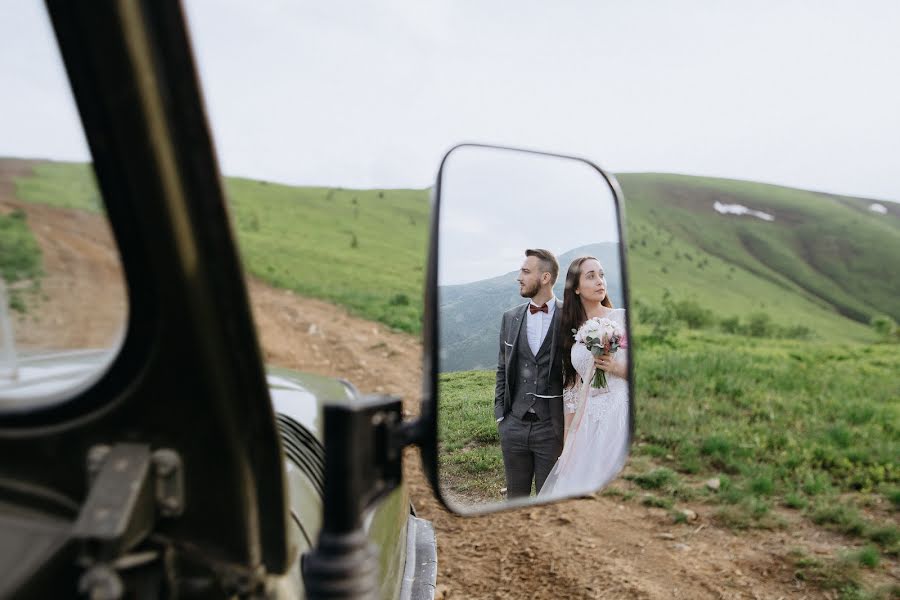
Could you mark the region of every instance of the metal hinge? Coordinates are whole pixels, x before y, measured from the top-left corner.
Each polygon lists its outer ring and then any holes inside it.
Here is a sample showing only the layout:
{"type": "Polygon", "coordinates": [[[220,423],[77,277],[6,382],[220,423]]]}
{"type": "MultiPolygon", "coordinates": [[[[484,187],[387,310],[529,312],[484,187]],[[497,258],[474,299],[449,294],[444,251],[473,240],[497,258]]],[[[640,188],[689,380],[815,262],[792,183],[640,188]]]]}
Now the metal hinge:
{"type": "Polygon", "coordinates": [[[172,449],[159,449],[152,452],[146,444],[120,443],[113,445],[97,445],[89,450],[87,458],[89,493],[73,528],[73,538],[82,542],[81,563],[87,570],[81,581],[82,592],[96,591],[105,597],[116,597],[114,590],[122,588],[116,572],[116,566],[126,558],[126,553],[133,549],[153,531],[157,518],[178,517],[184,511],[184,479],[182,463],[179,455],[172,449]]]}

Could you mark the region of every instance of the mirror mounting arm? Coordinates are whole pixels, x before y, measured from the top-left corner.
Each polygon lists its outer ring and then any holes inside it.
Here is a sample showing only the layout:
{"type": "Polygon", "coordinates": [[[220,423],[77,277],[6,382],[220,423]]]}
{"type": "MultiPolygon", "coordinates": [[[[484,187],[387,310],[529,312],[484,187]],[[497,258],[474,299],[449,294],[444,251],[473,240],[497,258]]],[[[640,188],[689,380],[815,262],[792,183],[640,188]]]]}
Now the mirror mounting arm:
{"type": "Polygon", "coordinates": [[[400,399],[389,396],[368,396],[351,404],[329,405],[324,408],[325,487],[323,525],[316,547],[304,555],[302,569],[306,595],[310,598],[377,598],[378,559],[377,551],[369,541],[363,524],[366,512],[383,497],[398,487],[402,479],[402,454],[405,447],[417,441],[422,428],[421,420],[403,422],[400,399]]]}
{"type": "Polygon", "coordinates": [[[134,586],[156,589],[149,579],[129,582],[116,571],[126,564],[153,563],[157,581],[161,582],[166,579],[159,551],[145,548],[143,552],[134,552],[154,530],[159,518],[178,517],[184,510],[184,489],[181,457],[171,449],[151,450],[148,445],[133,443],[92,446],[87,455],[87,469],[90,491],[70,535],[83,546],[78,563],[85,569],[79,583],[80,592],[93,597],[97,594],[109,594],[103,597],[119,597],[134,586]]]}

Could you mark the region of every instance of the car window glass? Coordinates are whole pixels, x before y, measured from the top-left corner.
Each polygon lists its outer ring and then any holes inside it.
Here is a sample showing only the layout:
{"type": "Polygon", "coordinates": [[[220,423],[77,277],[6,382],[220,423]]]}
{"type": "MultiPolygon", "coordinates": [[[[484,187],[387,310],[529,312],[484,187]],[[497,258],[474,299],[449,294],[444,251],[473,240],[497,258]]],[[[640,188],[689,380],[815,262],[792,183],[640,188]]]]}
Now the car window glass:
{"type": "Polygon", "coordinates": [[[94,176],[89,151],[49,18],[42,4],[16,0],[0,7],[0,89],[5,90],[0,99],[0,222],[0,412],[28,410],[63,400],[98,377],[113,357],[121,339],[127,314],[127,299],[120,260],[94,176]]]}

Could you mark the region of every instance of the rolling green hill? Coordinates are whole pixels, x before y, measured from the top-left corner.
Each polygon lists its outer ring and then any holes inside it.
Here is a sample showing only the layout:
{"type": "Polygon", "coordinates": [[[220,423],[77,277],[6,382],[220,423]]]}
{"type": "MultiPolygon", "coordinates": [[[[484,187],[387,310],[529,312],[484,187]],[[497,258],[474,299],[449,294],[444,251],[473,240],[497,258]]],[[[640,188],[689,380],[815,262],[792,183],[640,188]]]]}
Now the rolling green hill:
{"type": "MultiPolygon", "coordinates": [[[[381,322],[400,330],[415,333],[421,329],[422,295],[429,209],[428,190],[361,190],[313,187],[296,187],[240,178],[225,178],[225,188],[244,266],[249,273],[273,285],[343,305],[364,318],[381,322]]],[[[47,162],[34,165],[32,175],[15,179],[16,197],[20,200],[97,213],[102,208],[92,171],[87,164],[47,162]]]]}
{"type": "Polygon", "coordinates": [[[719,315],[746,315],[760,311],[770,314],[775,322],[805,325],[827,340],[845,337],[868,339],[867,324],[875,314],[886,314],[900,320],[900,213],[893,203],[885,216],[868,210],[869,201],[749,182],[663,174],[625,174],[618,176],[626,195],[630,274],[635,298],[658,303],[667,289],[674,298],[690,298],[719,315]],[[714,210],[715,203],[748,207],[772,216],[771,222],[748,215],[720,214],[714,210]]]}
{"type": "MultiPolygon", "coordinates": [[[[873,315],[886,314],[900,321],[900,208],[887,202],[887,215],[869,211],[870,201],[749,182],[664,174],[623,174],[618,176],[626,195],[626,217],[632,299],[658,306],[664,297],[694,301],[720,318],[767,313],[776,324],[806,326],[822,339],[874,339],[868,323],[873,315]],[[747,215],[720,214],[713,209],[715,203],[744,206],[773,216],[772,222],[747,215]]],[[[290,186],[239,178],[224,179],[244,264],[250,273],[271,284],[341,304],[360,315],[412,333],[420,331],[428,214],[428,190],[362,190],[290,186]]],[[[31,176],[16,179],[16,196],[23,200],[97,212],[99,199],[87,164],[48,162],[36,165],[31,176]]]]}
{"type": "Polygon", "coordinates": [[[341,304],[362,316],[408,332],[418,332],[421,326],[422,298],[429,207],[427,190],[364,190],[294,187],[244,179],[226,178],[226,188],[245,266],[250,272],[273,285],[341,304]]]}

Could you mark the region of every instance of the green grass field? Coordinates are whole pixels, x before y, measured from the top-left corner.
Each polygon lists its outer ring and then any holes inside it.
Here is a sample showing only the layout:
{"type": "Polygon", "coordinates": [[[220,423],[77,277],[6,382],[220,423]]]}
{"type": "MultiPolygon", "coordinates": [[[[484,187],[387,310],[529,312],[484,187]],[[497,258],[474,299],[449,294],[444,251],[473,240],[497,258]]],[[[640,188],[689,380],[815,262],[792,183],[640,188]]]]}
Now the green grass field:
{"type": "MultiPolygon", "coordinates": [[[[673,522],[683,521],[678,505],[697,503],[712,505],[718,524],[736,530],[751,528],[777,529],[785,526],[785,513],[794,513],[810,523],[847,535],[849,543],[866,545],[863,560],[877,563],[883,556],[895,561],[900,551],[900,466],[900,377],[900,353],[896,344],[831,343],[722,334],[713,328],[697,330],[683,328],[664,343],[637,343],[635,388],[636,428],[632,459],[623,479],[613,485],[606,493],[671,510],[673,522]],[[713,477],[721,483],[716,492],[704,484],[713,477]]],[[[499,501],[504,483],[502,460],[493,414],[494,371],[449,372],[440,376],[440,478],[450,496],[470,501],[499,501]]],[[[837,581],[861,591],[859,578],[844,556],[805,565],[810,577],[819,577],[823,586],[837,581]]]]}
{"type": "Polygon", "coordinates": [[[7,214],[0,214],[0,277],[5,283],[8,304],[14,310],[25,313],[29,302],[39,290],[42,273],[40,249],[27,222],[26,215],[21,211],[14,211],[7,214]]]}
{"type": "Polygon", "coordinates": [[[103,205],[93,172],[89,165],[83,163],[47,162],[36,164],[33,168],[33,175],[16,179],[16,194],[19,199],[51,206],[97,212],[103,212],[103,205]]]}
{"type": "Polygon", "coordinates": [[[440,452],[439,459],[442,487],[464,502],[501,501],[504,497],[500,490],[505,487],[503,463],[494,411],[495,372],[491,370],[478,371],[461,371],[441,374],[439,378],[439,394],[441,405],[439,424],[440,452]]]}

